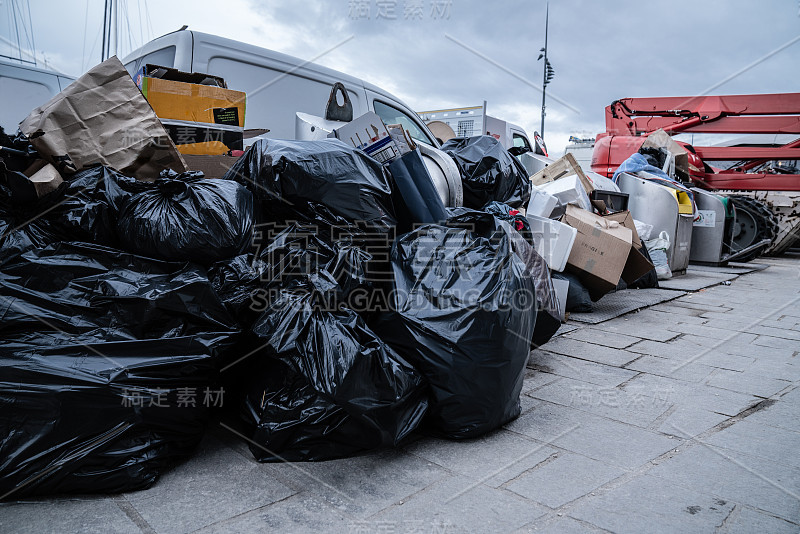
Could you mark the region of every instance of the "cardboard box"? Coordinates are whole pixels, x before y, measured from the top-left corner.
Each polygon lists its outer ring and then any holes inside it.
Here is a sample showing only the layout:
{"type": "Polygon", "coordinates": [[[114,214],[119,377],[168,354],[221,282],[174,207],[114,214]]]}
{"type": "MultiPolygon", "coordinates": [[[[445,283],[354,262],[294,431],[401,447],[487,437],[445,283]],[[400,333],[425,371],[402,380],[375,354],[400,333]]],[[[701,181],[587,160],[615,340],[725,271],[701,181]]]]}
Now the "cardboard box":
{"type": "Polygon", "coordinates": [[[222,78],[205,74],[187,73],[174,69],[149,64],[144,66],[136,73],[135,82],[159,118],[212,124],[245,127],[246,93],[229,89],[222,78]]]}
{"type": "Polygon", "coordinates": [[[585,175],[577,161],[571,153],[567,153],[563,157],[531,176],[531,180],[534,185],[539,186],[570,176],[576,176],[582,185],[587,195],[591,194],[595,189],[593,184],[589,178],[585,175]]]}
{"type": "Polygon", "coordinates": [[[401,151],[378,115],[373,112],[368,112],[330,133],[328,137],[337,138],[354,147],[362,150],[381,163],[388,163],[401,155],[401,151]]]}
{"type": "Polygon", "coordinates": [[[206,155],[222,155],[231,150],[243,150],[244,129],[238,126],[232,126],[165,119],[161,119],[162,123],[181,154],[206,155]]]}
{"type": "Polygon", "coordinates": [[[675,161],[675,171],[677,178],[681,181],[686,182],[690,182],[688,155],[685,149],[674,140],[662,128],[648,135],[641,148],[663,148],[670,152],[674,157],[675,161]]]}
{"type": "Polygon", "coordinates": [[[184,155],[184,159],[189,169],[193,171],[203,171],[205,178],[222,178],[237,161],[240,158],[226,155],[209,156],[211,155],[184,155]]]}
{"type": "Polygon", "coordinates": [[[21,130],[43,157],[53,164],[61,174],[71,174],[96,164],[109,166],[128,176],[147,181],[157,178],[161,170],[170,169],[179,172],[186,170],[185,164],[166,131],[124,67],[115,56],[91,69],[48,102],[33,111],[20,125],[21,130]]]}
{"type": "Polygon", "coordinates": [[[630,229],[632,233],[631,248],[629,255],[622,273],[621,278],[628,284],[632,284],[642,276],[654,268],[653,264],[642,254],[641,250],[643,246],[635,226],[633,218],[629,211],[625,211],[604,216],[604,218],[618,222],[626,228],[630,229]]]}
{"type": "Polygon", "coordinates": [[[632,231],[618,222],[569,205],[561,221],[577,229],[577,235],[567,262],[567,270],[576,274],[588,291],[592,299],[596,300],[617,287],[632,248],[632,231]]]}

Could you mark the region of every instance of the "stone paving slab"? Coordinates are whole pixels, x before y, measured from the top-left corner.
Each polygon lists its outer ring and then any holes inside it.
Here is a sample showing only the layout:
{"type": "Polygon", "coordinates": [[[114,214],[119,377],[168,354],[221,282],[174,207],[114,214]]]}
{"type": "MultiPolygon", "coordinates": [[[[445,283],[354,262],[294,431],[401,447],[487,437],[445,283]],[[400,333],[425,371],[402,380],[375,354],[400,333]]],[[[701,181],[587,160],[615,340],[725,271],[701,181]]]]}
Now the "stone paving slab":
{"type": "Polygon", "coordinates": [[[600,486],[625,474],[625,470],[576,454],[564,452],[545,465],[522,475],[506,485],[507,489],[531,500],[555,509],[583,496],[600,486]]]}
{"type": "Polygon", "coordinates": [[[728,449],[705,446],[699,444],[653,467],[648,474],[667,480],[683,487],[709,495],[713,495],[723,500],[744,503],[791,521],[797,522],[800,517],[800,501],[796,498],[800,491],[800,470],[728,449]]]}
{"type": "Polygon", "coordinates": [[[690,264],[687,270],[687,273],[696,272],[704,272],[730,274],[742,275],[765,269],[769,266],[765,264],[751,264],[753,263],[736,264],[730,263],[726,266],[714,266],[690,264]]]}
{"type": "Polygon", "coordinates": [[[505,489],[492,490],[482,485],[477,485],[469,478],[455,476],[439,482],[402,502],[397,502],[376,516],[354,524],[354,532],[358,528],[364,528],[363,532],[374,532],[389,531],[401,533],[426,532],[468,532],[485,533],[506,532],[515,530],[546,514],[548,509],[505,489]],[[487,507],[487,503],[491,503],[491,507],[487,507]]]}
{"type": "Polygon", "coordinates": [[[639,534],[645,532],[709,533],[721,526],[736,504],[699,491],[678,486],[648,475],[643,475],[599,495],[585,499],[569,511],[570,516],[578,518],[613,532],[624,534],[639,534]]]}
{"type": "Polygon", "coordinates": [[[659,280],[659,288],[664,289],[686,291],[695,291],[721,284],[723,282],[732,280],[738,277],[740,274],[726,274],[702,271],[698,272],[688,271],[684,274],[667,280],[659,280]]]}

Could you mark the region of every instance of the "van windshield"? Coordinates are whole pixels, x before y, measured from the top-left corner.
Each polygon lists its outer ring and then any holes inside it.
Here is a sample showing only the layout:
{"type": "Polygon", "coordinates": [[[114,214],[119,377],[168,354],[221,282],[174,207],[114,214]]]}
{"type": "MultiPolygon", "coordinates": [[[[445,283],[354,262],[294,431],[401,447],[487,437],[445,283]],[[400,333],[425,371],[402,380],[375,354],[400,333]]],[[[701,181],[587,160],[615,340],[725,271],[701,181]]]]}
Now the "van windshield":
{"type": "Polygon", "coordinates": [[[401,124],[407,133],[415,140],[429,145],[433,145],[431,141],[421,128],[404,112],[394,107],[379,101],[375,99],[374,104],[375,112],[386,125],[395,124],[401,124]]]}

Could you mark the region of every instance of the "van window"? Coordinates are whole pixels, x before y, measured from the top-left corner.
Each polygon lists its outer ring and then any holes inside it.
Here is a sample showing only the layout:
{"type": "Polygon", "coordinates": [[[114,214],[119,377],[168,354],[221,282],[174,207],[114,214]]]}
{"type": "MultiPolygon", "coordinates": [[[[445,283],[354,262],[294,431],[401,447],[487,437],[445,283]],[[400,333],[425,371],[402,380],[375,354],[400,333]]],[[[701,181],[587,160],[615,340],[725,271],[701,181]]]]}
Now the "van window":
{"type": "Polygon", "coordinates": [[[375,112],[386,125],[393,124],[401,124],[408,134],[415,140],[429,145],[433,144],[428,137],[406,113],[392,106],[375,99],[374,104],[375,112]]]}
{"type": "Polygon", "coordinates": [[[524,147],[531,151],[531,147],[528,139],[521,135],[514,132],[513,137],[513,147],[524,147]]]}
{"type": "Polygon", "coordinates": [[[169,46],[164,48],[147,54],[124,66],[133,77],[144,64],[151,64],[168,67],[173,67],[176,53],[176,46],[169,46]]]}
{"type": "MultiPolygon", "coordinates": [[[[6,132],[12,135],[17,131],[19,123],[26,118],[31,111],[50,100],[55,93],[45,84],[6,76],[0,76],[0,101],[5,104],[0,107],[0,124],[6,132]]],[[[52,76],[53,83],[57,84],[57,78],[52,76]]]]}

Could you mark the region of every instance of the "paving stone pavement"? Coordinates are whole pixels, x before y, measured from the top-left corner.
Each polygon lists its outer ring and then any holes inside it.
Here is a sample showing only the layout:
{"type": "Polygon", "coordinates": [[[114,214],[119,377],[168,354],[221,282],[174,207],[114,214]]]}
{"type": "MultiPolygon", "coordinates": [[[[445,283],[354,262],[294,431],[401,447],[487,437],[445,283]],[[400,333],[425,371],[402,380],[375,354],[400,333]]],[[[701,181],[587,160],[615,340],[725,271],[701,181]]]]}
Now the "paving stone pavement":
{"type": "Polygon", "coordinates": [[[151,489],[119,495],[77,496],[35,499],[0,504],[0,533],[84,532],[113,533],[329,532],[438,533],[475,532],[626,532],[785,533],[800,531],[800,259],[761,259],[769,268],[735,278],[729,286],[719,285],[595,325],[568,324],[554,340],[531,353],[521,402],[523,414],[504,428],[478,439],[458,442],[423,438],[404,447],[332,462],[264,465],[254,461],[245,443],[220,426],[212,429],[193,457],[165,474],[151,489]]]}

